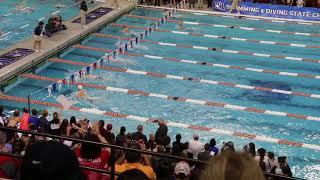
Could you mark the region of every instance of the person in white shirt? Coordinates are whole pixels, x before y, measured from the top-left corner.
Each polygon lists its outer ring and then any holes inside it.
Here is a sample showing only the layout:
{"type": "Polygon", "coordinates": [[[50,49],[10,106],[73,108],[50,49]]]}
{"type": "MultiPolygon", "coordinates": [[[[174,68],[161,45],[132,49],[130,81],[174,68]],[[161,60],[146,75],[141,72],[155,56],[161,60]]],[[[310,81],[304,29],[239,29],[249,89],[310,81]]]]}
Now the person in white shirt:
{"type": "Polygon", "coordinates": [[[274,173],[275,173],[276,166],[277,167],[279,166],[278,161],[277,163],[274,157],[274,153],[272,152],[268,152],[268,158],[264,160],[265,165],[266,169],[266,172],[271,173],[269,172],[274,173]]]}
{"type": "Polygon", "coordinates": [[[193,140],[190,140],[188,146],[188,152],[192,154],[193,158],[194,159],[198,159],[198,155],[199,153],[204,151],[204,144],[200,142],[199,141],[199,135],[193,135],[193,140]]]}

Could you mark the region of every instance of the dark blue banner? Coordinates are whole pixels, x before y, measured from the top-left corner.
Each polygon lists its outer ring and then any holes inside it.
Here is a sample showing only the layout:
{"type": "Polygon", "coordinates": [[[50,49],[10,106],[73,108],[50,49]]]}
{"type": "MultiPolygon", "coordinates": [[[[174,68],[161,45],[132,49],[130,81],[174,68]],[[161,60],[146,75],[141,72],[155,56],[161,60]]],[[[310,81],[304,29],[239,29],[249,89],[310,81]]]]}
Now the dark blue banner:
{"type": "MultiPolygon", "coordinates": [[[[301,7],[291,6],[276,5],[262,4],[246,2],[240,3],[241,4],[239,5],[241,14],[248,15],[260,16],[271,17],[283,18],[292,19],[300,19],[305,20],[320,21],[320,9],[318,8],[301,7]]],[[[229,11],[231,7],[232,1],[222,0],[214,0],[212,6],[214,11],[227,12],[229,11]]],[[[236,9],[232,12],[237,13],[236,9]]]]}

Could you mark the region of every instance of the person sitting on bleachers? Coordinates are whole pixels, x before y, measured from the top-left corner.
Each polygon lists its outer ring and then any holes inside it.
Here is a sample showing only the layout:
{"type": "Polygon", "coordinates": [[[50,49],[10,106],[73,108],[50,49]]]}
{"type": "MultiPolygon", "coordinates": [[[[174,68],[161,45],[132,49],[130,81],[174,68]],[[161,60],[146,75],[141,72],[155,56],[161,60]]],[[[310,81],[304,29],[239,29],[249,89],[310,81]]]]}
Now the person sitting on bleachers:
{"type": "MultiPolygon", "coordinates": [[[[116,161],[115,170],[118,173],[122,173],[129,170],[136,169],[141,171],[150,179],[156,179],[156,175],[153,169],[152,169],[149,157],[146,155],[142,155],[138,152],[128,151],[123,155],[116,161]],[[142,157],[145,164],[144,166],[141,162],[141,159],[142,157]]],[[[141,150],[146,150],[146,149],[145,145],[141,142],[140,144],[135,142],[131,142],[128,146],[128,148],[131,148],[141,150]]]]}

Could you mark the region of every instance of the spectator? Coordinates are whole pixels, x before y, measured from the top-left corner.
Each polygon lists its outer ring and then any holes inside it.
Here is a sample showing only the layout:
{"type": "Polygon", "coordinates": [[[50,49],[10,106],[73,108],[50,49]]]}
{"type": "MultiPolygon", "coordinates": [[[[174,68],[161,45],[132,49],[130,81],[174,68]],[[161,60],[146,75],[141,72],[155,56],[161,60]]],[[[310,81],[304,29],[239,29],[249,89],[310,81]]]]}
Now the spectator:
{"type": "Polygon", "coordinates": [[[20,125],[20,129],[23,130],[29,130],[29,113],[27,108],[23,108],[23,114],[21,118],[20,125]]]}
{"type": "Polygon", "coordinates": [[[156,139],[160,139],[162,141],[163,138],[167,136],[168,131],[168,127],[166,126],[165,122],[160,120],[157,120],[153,122],[157,122],[159,127],[158,128],[156,132],[155,137],[156,139]]]}
{"type": "Polygon", "coordinates": [[[42,115],[39,120],[39,132],[46,133],[50,132],[49,131],[49,121],[47,119],[48,114],[48,110],[44,110],[42,113],[42,115]]]}
{"type": "Polygon", "coordinates": [[[187,149],[188,145],[188,143],[181,143],[181,134],[177,134],[176,136],[176,140],[177,141],[173,142],[173,148],[175,145],[178,146],[181,152],[180,153],[184,150],[187,149]]]}
{"type": "Polygon", "coordinates": [[[203,7],[203,0],[198,0],[198,4],[197,5],[198,9],[202,9],[203,7]]]}
{"type": "Polygon", "coordinates": [[[278,161],[279,165],[276,170],[275,169],[276,174],[285,176],[292,177],[292,174],[291,169],[287,163],[287,161],[285,156],[281,157],[278,157],[278,161]]]}
{"type": "Polygon", "coordinates": [[[7,122],[7,118],[4,113],[3,110],[3,106],[0,106],[0,123],[3,127],[4,126],[8,123],[5,122],[7,122]]]}
{"type": "Polygon", "coordinates": [[[86,133],[93,131],[92,130],[89,123],[91,122],[89,120],[85,118],[85,119],[80,122],[80,125],[82,127],[78,130],[82,130],[80,131],[82,135],[82,136],[86,133]]]}
{"type": "Polygon", "coordinates": [[[198,159],[198,154],[204,150],[204,144],[200,142],[199,141],[199,135],[193,135],[193,140],[191,140],[189,141],[188,150],[189,155],[190,153],[189,157],[193,157],[193,159],[198,159]]]}
{"type": "Polygon", "coordinates": [[[160,6],[160,0],[155,0],[154,6],[160,6]]]}
{"type": "Polygon", "coordinates": [[[8,125],[7,126],[9,127],[16,128],[17,124],[20,123],[21,119],[20,116],[19,118],[20,113],[17,109],[15,112],[14,110],[13,117],[12,115],[9,119],[8,125]]]}
{"type": "Polygon", "coordinates": [[[265,179],[262,172],[261,171],[256,163],[248,154],[242,153],[237,153],[230,151],[225,151],[227,152],[223,152],[217,156],[214,157],[210,162],[204,173],[202,174],[201,179],[206,180],[210,179],[211,180],[247,180],[263,180],[265,179]]]}
{"type": "Polygon", "coordinates": [[[141,171],[137,169],[131,169],[133,170],[129,170],[125,171],[119,175],[118,180],[149,180],[149,178],[141,171]]]}
{"type": "MultiPolygon", "coordinates": [[[[191,169],[190,180],[199,180],[204,171],[206,167],[206,165],[205,164],[197,163],[196,164],[195,163],[191,169]]],[[[205,147],[205,152],[200,152],[198,156],[198,160],[203,161],[209,161],[212,156],[210,155],[209,150],[209,144],[206,144],[205,147]]]]}
{"type": "Polygon", "coordinates": [[[184,156],[182,154],[182,150],[181,150],[179,145],[177,144],[173,144],[171,153],[173,154],[171,155],[178,156],[184,156]]]}
{"type": "Polygon", "coordinates": [[[21,167],[21,180],[44,180],[42,179],[51,180],[85,180],[85,177],[79,167],[79,164],[75,155],[73,151],[70,150],[70,148],[60,143],[52,141],[47,142],[43,141],[39,141],[41,142],[37,142],[28,148],[21,167]]]}
{"type": "Polygon", "coordinates": [[[149,140],[147,144],[147,149],[150,149],[152,152],[156,147],[157,145],[155,135],[151,133],[149,136],[149,140]]]}
{"type": "Polygon", "coordinates": [[[24,150],[26,146],[25,142],[21,139],[16,139],[13,144],[12,147],[12,153],[16,155],[24,155],[24,150]]]}
{"type": "Polygon", "coordinates": [[[40,51],[38,50],[43,51],[41,48],[42,44],[42,40],[43,28],[44,24],[41,20],[36,28],[35,27],[34,34],[34,43],[33,47],[36,52],[40,51]]]}
{"type": "Polygon", "coordinates": [[[126,146],[127,135],[125,134],[126,130],[125,126],[121,126],[120,131],[120,132],[116,137],[116,145],[122,146],[126,146]]]}
{"type": "Polygon", "coordinates": [[[210,141],[209,150],[211,156],[213,156],[218,155],[219,151],[217,147],[216,146],[216,141],[213,137],[210,141]]]}
{"type": "Polygon", "coordinates": [[[255,159],[258,163],[260,167],[263,172],[266,171],[266,166],[264,162],[265,158],[266,160],[265,153],[266,155],[266,150],[262,148],[261,148],[259,149],[258,150],[258,154],[255,158],[255,159]]]}
{"type": "Polygon", "coordinates": [[[8,152],[8,151],[5,145],[6,144],[7,136],[6,132],[4,131],[0,131],[0,152],[8,152]]]}
{"type": "Polygon", "coordinates": [[[132,133],[132,139],[137,141],[141,139],[143,140],[145,144],[147,143],[147,139],[145,135],[143,133],[143,127],[142,125],[138,125],[137,128],[137,132],[132,133]]]}
{"type": "Polygon", "coordinates": [[[100,132],[100,134],[106,138],[107,134],[107,130],[104,128],[105,122],[103,120],[99,120],[98,123],[99,128],[100,132]]]}
{"type": "Polygon", "coordinates": [[[65,119],[61,122],[60,129],[61,136],[70,136],[71,125],[70,127],[69,124],[68,119],[65,119]]]}
{"type": "Polygon", "coordinates": [[[19,173],[21,162],[19,160],[9,156],[0,155],[0,179],[5,179],[3,180],[12,179],[17,179],[19,173]]]}
{"type": "Polygon", "coordinates": [[[211,157],[210,152],[210,146],[207,142],[204,146],[204,151],[203,152],[199,152],[198,157],[198,159],[208,159],[206,160],[210,159],[210,155],[211,157]]]}
{"type": "MultiPolygon", "coordinates": [[[[150,161],[147,155],[142,155],[138,152],[130,151],[128,151],[123,155],[116,161],[115,170],[116,172],[120,173],[124,172],[128,170],[136,169],[141,171],[150,179],[156,179],[156,175],[151,166],[150,161]],[[140,159],[141,161],[141,157],[143,158],[144,162],[146,165],[141,164],[140,159]],[[125,160],[126,160],[126,162],[122,162],[125,160]]],[[[139,149],[145,150],[145,146],[144,148],[143,145],[133,142],[128,145],[129,148],[137,149],[141,150],[139,149]]]]}
{"type": "Polygon", "coordinates": [[[29,123],[29,127],[32,123],[34,125],[37,130],[39,127],[40,121],[38,116],[37,115],[38,111],[37,110],[33,108],[31,111],[32,116],[30,118],[29,116],[29,121],[28,121],[29,123]]]}
{"type": "Polygon", "coordinates": [[[165,146],[165,152],[163,153],[167,154],[171,154],[171,147],[172,146],[169,145],[165,146]]]}
{"type": "Polygon", "coordinates": [[[75,117],[73,116],[71,116],[70,121],[71,130],[70,131],[70,136],[77,137],[78,130],[80,126],[77,122],[75,117]]]}
{"type": "Polygon", "coordinates": [[[275,161],[274,154],[273,152],[268,152],[268,159],[265,159],[264,161],[266,169],[266,172],[271,173],[275,173],[275,169],[278,167],[278,163],[275,161]]]}
{"type": "MultiPolygon", "coordinates": [[[[108,165],[107,163],[109,159],[110,150],[108,148],[104,148],[98,145],[90,143],[82,143],[80,146],[75,149],[75,152],[78,158],[80,165],[93,168],[102,169],[108,169],[108,165]]],[[[97,131],[96,134],[87,134],[84,136],[84,140],[95,142],[99,142],[106,143],[106,141],[102,135],[97,131]],[[100,139],[101,137],[102,141],[100,139]]],[[[87,180],[100,180],[103,178],[102,174],[97,172],[85,170],[84,172],[87,176],[87,180]]]]}
{"type": "Polygon", "coordinates": [[[54,112],[53,115],[53,121],[52,119],[49,123],[49,133],[53,135],[59,135],[61,134],[60,127],[60,122],[61,124],[60,120],[61,121],[58,113],[56,112],[54,112]]]}
{"type": "Polygon", "coordinates": [[[126,138],[126,145],[130,144],[133,140],[132,138],[132,134],[131,133],[127,133],[126,138]]]}
{"type": "MultiPolygon", "coordinates": [[[[189,180],[190,172],[191,171],[190,168],[189,164],[186,162],[183,161],[179,162],[175,165],[174,172],[176,179],[177,180],[189,180]]],[[[210,178],[209,178],[207,179],[212,179],[210,178]]]]}
{"type": "Polygon", "coordinates": [[[195,7],[195,0],[189,0],[189,10],[191,7],[191,5],[194,9],[195,7]]]}
{"type": "Polygon", "coordinates": [[[226,151],[236,152],[235,151],[235,150],[233,142],[230,141],[226,143],[224,141],[221,149],[221,152],[226,151]]]}
{"type": "Polygon", "coordinates": [[[207,0],[207,8],[212,8],[212,4],[213,0],[207,0]]]}
{"type": "Polygon", "coordinates": [[[244,146],[244,151],[248,153],[248,154],[254,158],[256,157],[256,155],[255,144],[251,142],[251,143],[248,144],[244,146]]]}
{"type": "Polygon", "coordinates": [[[112,131],[112,124],[108,124],[107,127],[107,129],[105,137],[108,142],[108,143],[113,144],[115,144],[115,137],[114,133],[110,132],[112,131]]]}
{"type": "Polygon", "coordinates": [[[88,8],[85,0],[82,0],[80,4],[80,12],[81,24],[83,28],[86,27],[86,14],[88,10],[88,8]]]}

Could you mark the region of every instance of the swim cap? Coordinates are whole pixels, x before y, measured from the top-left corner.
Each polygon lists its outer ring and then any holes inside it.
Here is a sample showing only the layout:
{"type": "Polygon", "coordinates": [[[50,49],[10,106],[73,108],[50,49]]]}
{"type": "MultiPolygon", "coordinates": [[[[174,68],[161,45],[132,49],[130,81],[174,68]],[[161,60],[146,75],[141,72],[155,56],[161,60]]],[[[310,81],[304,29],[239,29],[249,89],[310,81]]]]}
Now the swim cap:
{"type": "Polygon", "coordinates": [[[83,89],[83,86],[82,85],[78,85],[78,89],[81,90],[83,89]]]}

